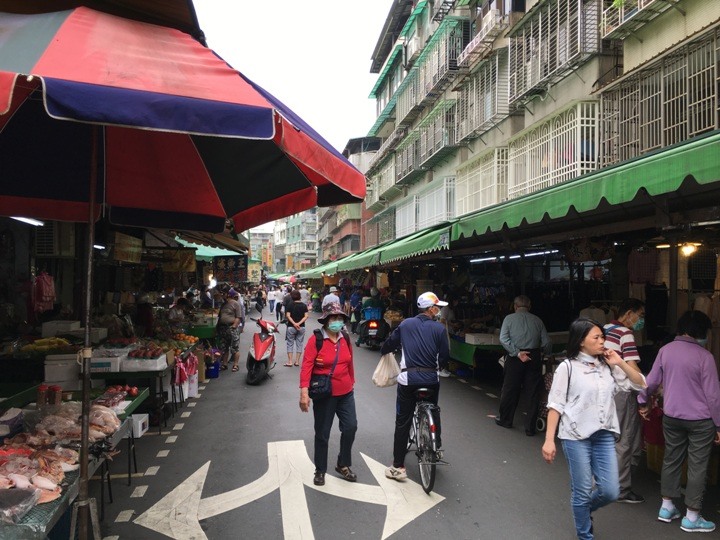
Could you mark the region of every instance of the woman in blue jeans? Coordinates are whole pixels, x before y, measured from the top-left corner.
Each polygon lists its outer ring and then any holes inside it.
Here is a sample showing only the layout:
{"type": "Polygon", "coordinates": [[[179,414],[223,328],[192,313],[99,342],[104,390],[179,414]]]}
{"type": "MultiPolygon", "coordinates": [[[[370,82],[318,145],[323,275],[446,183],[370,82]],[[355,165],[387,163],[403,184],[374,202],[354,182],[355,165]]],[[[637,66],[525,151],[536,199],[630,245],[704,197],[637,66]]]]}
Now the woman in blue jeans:
{"type": "Polygon", "coordinates": [[[592,512],[616,500],[619,495],[618,465],[615,448],[615,438],[619,433],[619,425],[615,407],[614,395],[619,391],[642,390],[646,385],[644,376],[626,364],[616,352],[604,347],[605,338],[601,324],[590,319],[579,318],[570,325],[567,350],[568,358],[556,369],[548,400],[547,432],[542,454],[546,462],[552,463],[556,455],[555,435],[559,423],[559,434],[570,472],[571,502],[578,540],[593,540],[592,512]]]}

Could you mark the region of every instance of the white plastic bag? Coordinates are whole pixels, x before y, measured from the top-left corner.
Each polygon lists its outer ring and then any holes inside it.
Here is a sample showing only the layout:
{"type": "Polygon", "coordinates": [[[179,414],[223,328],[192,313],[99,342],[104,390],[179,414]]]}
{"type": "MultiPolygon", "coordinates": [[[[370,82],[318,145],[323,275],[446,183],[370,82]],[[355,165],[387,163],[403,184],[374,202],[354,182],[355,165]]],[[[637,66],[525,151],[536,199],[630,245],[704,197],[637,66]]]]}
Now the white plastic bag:
{"type": "Polygon", "coordinates": [[[397,378],[400,373],[400,368],[393,353],[387,353],[381,357],[372,377],[372,382],[379,387],[387,387],[395,385],[397,382],[397,378]]]}

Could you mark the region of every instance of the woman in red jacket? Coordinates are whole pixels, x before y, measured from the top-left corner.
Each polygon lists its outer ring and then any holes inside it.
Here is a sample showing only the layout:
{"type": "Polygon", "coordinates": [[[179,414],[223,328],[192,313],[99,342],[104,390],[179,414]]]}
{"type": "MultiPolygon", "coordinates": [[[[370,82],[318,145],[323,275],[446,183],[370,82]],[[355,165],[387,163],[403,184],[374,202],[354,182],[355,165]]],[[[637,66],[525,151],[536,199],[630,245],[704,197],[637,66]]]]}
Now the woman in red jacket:
{"type": "Polygon", "coordinates": [[[308,413],[310,406],[309,387],[312,374],[325,375],[330,374],[337,357],[337,362],[331,376],[332,386],[332,397],[315,399],[313,405],[315,438],[314,443],[314,459],[315,467],[314,484],[321,486],[325,484],[325,475],[327,468],[328,442],[335,415],[337,415],[341,434],[340,449],[335,470],[347,481],[356,483],[357,477],[351,470],[351,452],[357,428],[357,420],[353,390],[355,379],[351,344],[342,330],[348,318],[339,303],[331,302],[323,307],[322,317],[318,319],[322,326],[322,344],[319,350],[315,335],[306,342],[300,376],[300,410],[308,413]]]}

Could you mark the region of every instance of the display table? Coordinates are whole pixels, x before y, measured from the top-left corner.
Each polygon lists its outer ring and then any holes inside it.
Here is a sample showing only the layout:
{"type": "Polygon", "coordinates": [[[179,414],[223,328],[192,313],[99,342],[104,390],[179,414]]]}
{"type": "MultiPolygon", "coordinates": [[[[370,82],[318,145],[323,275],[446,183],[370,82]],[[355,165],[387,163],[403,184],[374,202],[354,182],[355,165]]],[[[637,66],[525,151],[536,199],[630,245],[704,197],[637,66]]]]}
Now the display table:
{"type": "MultiPolygon", "coordinates": [[[[165,427],[168,425],[162,410],[164,403],[163,378],[169,373],[170,367],[165,365],[165,369],[153,371],[121,372],[101,372],[91,373],[91,379],[96,380],[102,380],[106,381],[106,385],[111,384],[121,384],[126,385],[131,380],[146,380],[152,383],[149,387],[143,390],[149,392],[143,399],[144,401],[151,393],[155,399],[155,406],[159,414],[159,418],[163,418],[165,427]]],[[[158,422],[159,433],[161,433],[162,427],[162,423],[158,422]]],[[[140,398],[140,393],[133,402],[140,398]]],[[[138,407],[136,404],[133,410],[138,407]]],[[[126,415],[131,414],[126,412],[126,415]]]]}
{"type": "MultiPolygon", "coordinates": [[[[506,352],[502,345],[489,344],[469,344],[450,337],[450,355],[451,359],[475,368],[477,360],[476,352],[480,353],[485,357],[495,361],[506,352]]],[[[553,343],[553,353],[560,352],[565,349],[565,344],[559,343],[553,343]]]]}

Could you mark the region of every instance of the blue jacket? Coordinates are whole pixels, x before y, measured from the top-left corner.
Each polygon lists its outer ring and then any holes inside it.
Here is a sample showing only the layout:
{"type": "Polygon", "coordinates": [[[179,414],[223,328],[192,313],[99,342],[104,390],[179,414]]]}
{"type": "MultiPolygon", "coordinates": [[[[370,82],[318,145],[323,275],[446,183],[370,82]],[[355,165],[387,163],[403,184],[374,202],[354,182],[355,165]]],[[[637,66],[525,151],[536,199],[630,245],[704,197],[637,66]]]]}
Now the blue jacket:
{"type": "Polygon", "coordinates": [[[398,384],[407,385],[438,384],[439,380],[437,370],[441,367],[445,367],[449,360],[449,344],[445,326],[422,313],[414,317],[403,320],[384,343],[381,349],[382,355],[393,351],[401,346],[402,354],[400,365],[402,371],[398,378],[398,384]],[[422,368],[419,371],[413,368],[422,368]]]}

